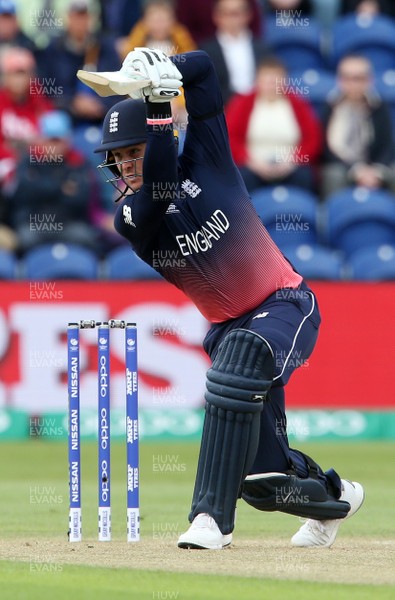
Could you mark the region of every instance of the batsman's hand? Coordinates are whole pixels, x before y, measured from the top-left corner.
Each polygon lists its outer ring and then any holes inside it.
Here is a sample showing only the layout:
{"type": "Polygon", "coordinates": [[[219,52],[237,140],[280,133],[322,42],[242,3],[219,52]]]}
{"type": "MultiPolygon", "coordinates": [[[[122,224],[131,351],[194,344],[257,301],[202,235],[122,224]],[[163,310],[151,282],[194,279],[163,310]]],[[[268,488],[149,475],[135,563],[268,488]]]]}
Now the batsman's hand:
{"type": "Polygon", "coordinates": [[[165,53],[152,49],[143,47],[139,47],[129,53],[124,60],[122,69],[126,72],[139,73],[145,78],[151,81],[150,85],[139,90],[130,95],[135,98],[142,98],[152,102],[167,102],[181,94],[179,89],[182,85],[182,77],[181,73],[165,53]]]}

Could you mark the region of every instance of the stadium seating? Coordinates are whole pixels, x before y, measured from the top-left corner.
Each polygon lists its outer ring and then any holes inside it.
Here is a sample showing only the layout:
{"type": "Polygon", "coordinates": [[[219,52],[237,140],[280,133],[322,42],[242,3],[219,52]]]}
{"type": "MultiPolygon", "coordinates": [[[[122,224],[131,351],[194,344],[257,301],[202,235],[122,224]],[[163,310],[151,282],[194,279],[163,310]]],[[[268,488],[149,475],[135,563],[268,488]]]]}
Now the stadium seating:
{"type": "Polygon", "coordinates": [[[381,245],[379,246],[365,248],[356,253],[351,257],[347,267],[349,277],[355,280],[368,281],[376,281],[395,280],[395,245],[381,245]]]}
{"type": "Polygon", "coordinates": [[[395,60],[394,62],[394,68],[393,68],[382,73],[377,73],[375,79],[374,84],[377,91],[380,96],[388,105],[390,110],[393,128],[394,136],[395,139],[395,60]]]}
{"type": "Polygon", "coordinates": [[[326,235],[326,240],[330,246],[341,250],[348,256],[366,246],[385,244],[395,244],[395,199],[393,195],[383,190],[370,190],[366,188],[357,187],[353,188],[346,188],[332,195],[325,201],[324,208],[326,235]]]}
{"type": "Polygon", "coordinates": [[[267,16],[264,21],[264,40],[267,45],[284,63],[290,73],[294,71],[299,71],[302,69],[325,69],[325,60],[322,54],[322,34],[321,29],[316,20],[310,17],[308,19],[308,26],[295,22],[296,17],[292,18],[272,16],[267,16]]]}
{"type": "Polygon", "coordinates": [[[335,68],[341,58],[347,54],[355,52],[364,56],[370,60],[376,73],[385,71],[394,67],[395,61],[395,21],[388,17],[381,15],[373,16],[352,14],[338,19],[334,24],[333,31],[331,58],[332,67],[335,68]]]}
{"type": "Polygon", "coordinates": [[[293,86],[289,89],[296,94],[302,95],[312,106],[320,119],[323,115],[323,108],[330,94],[336,87],[336,77],[332,72],[316,69],[307,69],[307,70],[295,72],[292,73],[292,80],[293,86]]]}
{"type": "Polygon", "coordinates": [[[107,255],[104,265],[104,276],[109,279],[116,280],[137,280],[158,279],[163,280],[162,276],[154,269],[137,256],[129,246],[121,246],[113,250],[107,255]]]}
{"type": "Polygon", "coordinates": [[[16,258],[14,254],[5,250],[0,249],[0,280],[11,280],[16,278],[17,272],[17,262],[16,258]]]}
{"type": "Polygon", "coordinates": [[[100,126],[91,126],[75,126],[73,133],[73,145],[89,160],[96,166],[103,158],[103,154],[94,154],[94,149],[101,144],[102,130],[100,126]]]}
{"type": "Polygon", "coordinates": [[[309,280],[326,280],[330,281],[343,279],[344,273],[344,268],[342,258],[338,253],[325,247],[318,245],[315,246],[305,244],[295,247],[283,248],[282,251],[286,257],[303,277],[309,280]]]}
{"type": "Polygon", "coordinates": [[[312,194],[299,188],[291,186],[276,186],[255,190],[251,195],[252,201],[259,216],[272,237],[279,247],[294,246],[302,244],[317,244],[317,200],[312,194]]]}
{"type": "Polygon", "coordinates": [[[51,280],[62,279],[95,280],[98,276],[99,264],[96,255],[86,248],[71,244],[56,243],[58,244],[45,244],[31,250],[26,253],[23,259],[23,276],[29,280],[51,280]]]}

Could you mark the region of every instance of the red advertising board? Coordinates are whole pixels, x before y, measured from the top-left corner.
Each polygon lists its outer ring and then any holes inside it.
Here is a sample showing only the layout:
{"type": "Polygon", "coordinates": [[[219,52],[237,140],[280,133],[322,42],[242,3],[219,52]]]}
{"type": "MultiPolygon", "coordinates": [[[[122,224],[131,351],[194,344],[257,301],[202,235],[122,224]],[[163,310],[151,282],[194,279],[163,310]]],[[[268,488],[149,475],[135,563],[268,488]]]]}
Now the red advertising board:
{"type": "Polygon", "coordinates": [[[394,385],[391,378],[394,369],[395,353],[395,283],[323,283],[313,282],[311,286],[316,295],[322,316],[322,322],[316,347],[308,362],[308,367],[299,368],[288,385],[288,404],[293,407],[342,408],[355,407],[373,409],[387,409],[395,407],[395,396],[394,385]]]}
{"type": "MultiPolygon", "coordinates": [[[[83,319],[104,320],[114,318],[137,322],[139,335],[140,400],[144,408],[186,408],[200,406],[203,401],[205,374],[210,362],[200,346],[209,325],[187,298],[180,291],[164,282],[112,283],[60,282],[0,283],[0,406],[26,410],[31,413],[46,411],[64,411],[66,407],[66,327],[68,322],[83,319]]],[[[348,408],[387,409],[395,407],[395,401],[391,376],[394,360],[395,318],[395,284],[315,283],[311,286],[316,293],[323,320],[317,346],[307,363],[299,368],[288,385],[287,403],[290,408],[348,408]]],[[[96,395],[96,331],[81,332],[81,358],[82,370],[81,397],[87,406],[93,407],[96,395]]],[[[113,405],[123,407],[125,398],[123,368],[123,337],[121,331],[114,331],[111,343],[113,405]]]]}

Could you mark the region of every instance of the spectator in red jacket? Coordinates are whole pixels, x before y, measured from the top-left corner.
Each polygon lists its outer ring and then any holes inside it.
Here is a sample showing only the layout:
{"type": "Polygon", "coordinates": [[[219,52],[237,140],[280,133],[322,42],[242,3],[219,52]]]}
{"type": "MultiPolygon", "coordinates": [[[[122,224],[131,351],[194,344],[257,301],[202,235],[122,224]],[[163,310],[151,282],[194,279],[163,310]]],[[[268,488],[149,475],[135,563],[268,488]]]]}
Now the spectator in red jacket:
{"type": "Polygon", "coordinates": [[[43,90],[36,86],[35,79],[35,60],[32,53],[24,48],[14,47],[8,49],[1,55],[0,66],[3,84],[0,88],[0,158],[6,160],[12,158],[16,161],[20,155],[38,137],[38,121],[41,115],[52,110],[52,103],[42,94],[43,90]]]}
{"type": "Polygon", "coordinates": [[[249,193],[258,187],[281,184],[293,185],[315,191],[315,179],[313,167],[320,153],[322,136],[320,124],[308,102],[294,92],[304,91],[294,87],[292,78],[288,78],[284,65],[275,57],[267,57],[259,63],[255,90],[249,95],[238,95],[232,98],[227,107],[226,113],[231,147],[235,162],[239,167],[249,193]]]}

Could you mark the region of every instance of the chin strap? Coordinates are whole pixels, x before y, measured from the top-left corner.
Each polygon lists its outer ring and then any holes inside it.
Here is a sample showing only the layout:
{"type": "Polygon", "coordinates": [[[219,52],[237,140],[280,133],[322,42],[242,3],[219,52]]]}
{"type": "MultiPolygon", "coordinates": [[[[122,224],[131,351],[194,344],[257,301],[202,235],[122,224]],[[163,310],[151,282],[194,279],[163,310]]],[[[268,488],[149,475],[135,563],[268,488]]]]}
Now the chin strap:
{"type": "MultiPolygon", "coordinates": [[[[121,200],[123,200],[126,196],[130,195],[134,195],[141,191],[140,190],[140,189],[135,191],[123,180],[127,187],[128,188],[124,190],[126,191],[120,192],[120,196],[115,199],[114,202],[117,203],[121,200]],[[128,193],[129,189],[131,193],[131,194],[128,193]]],[[[117,191],[119,191],[117,187],[115,186],[114,186],[117,191]]]]}

